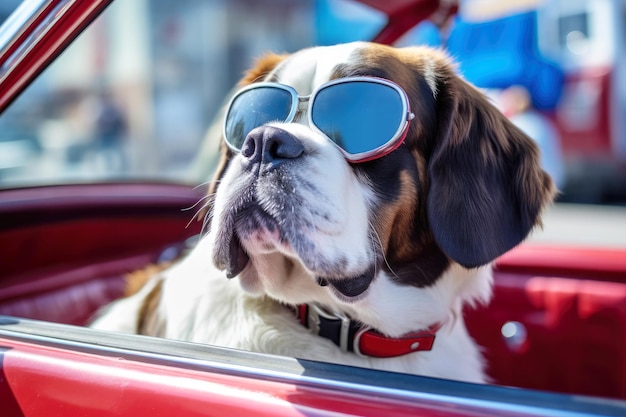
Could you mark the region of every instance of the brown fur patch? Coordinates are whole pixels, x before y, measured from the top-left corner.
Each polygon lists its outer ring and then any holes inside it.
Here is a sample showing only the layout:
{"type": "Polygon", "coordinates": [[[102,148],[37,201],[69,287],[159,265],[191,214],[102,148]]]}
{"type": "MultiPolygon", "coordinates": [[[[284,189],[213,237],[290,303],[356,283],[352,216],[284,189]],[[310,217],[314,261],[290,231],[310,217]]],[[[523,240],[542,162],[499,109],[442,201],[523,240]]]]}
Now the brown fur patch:
{"type": "Polygon", "coordinates": [[[394,258],[405,259],[416,249],[411,235],[413,229],[415,214],[415,204],[417,200],[417,189],[414,182],[408,173],[402,172],[400,176],[401,189],[399,198],[395,201],[381,207],[376,214],[375,221],[375,226],[385,253],[393,252],[394,258]]]}
{"type": "Polygon", "coordinates": [[[137,317],[136,329],[138,334],[148,335],[162,337],[164,334],[164,327],[157,310],[161,300],[163,281],[161,279],[155,286],[146,296],[142,301],[137,317]]]}
{"type": "Polygon", "coordinates": [[[132,272],[126,275],[126,284],[124,294],[125,298],[136,293],[154,276],[171,266],[172,262],[163,262],[158,264],[151,264],[141,269],[132,272]]]}
{"type": "MultiPolygon", "coordinates": [[[[221,177],[228,166],[228,164],[232,156],[232,152],[223,139],[220,144],[220,158],[217,165],[213,178],[210,183],[208,189],[208,195],[213,195],[216,191],[220,181],[221,177]]],[[[201,211],[197,217],[196,217],[198,221],[203,221],[205,217],[206,211],[210,208],[207,207],[201,211]]]]}
{"type": "Polygon", "coordinates": [[[281,54],[267,53],[255,61],[253,67],[247,71],[242,79],[239,83],[240,87],[261,81],[280,63],[289,55],[281,54]]]}

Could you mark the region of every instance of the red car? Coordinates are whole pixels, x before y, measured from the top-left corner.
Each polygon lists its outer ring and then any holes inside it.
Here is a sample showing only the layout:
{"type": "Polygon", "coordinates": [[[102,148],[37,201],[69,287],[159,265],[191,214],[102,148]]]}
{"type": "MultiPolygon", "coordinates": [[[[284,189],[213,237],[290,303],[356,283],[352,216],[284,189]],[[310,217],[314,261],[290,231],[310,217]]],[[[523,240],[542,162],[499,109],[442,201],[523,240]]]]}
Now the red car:
{"type": "MultiPolygon", "coordinates": [[[[252,353],[171,340],[101,332],[82,327],[98,308],[122,295],[126,274],[149,264],[170,259],[189,239],[200,232],[201,224],[192,220],[194,205],[203,197],[203,190],[184,183],[153,181],[84,182],[62,185],[11,187],[0,191],[0,416],[164,415],[267,415],[275,416],[316,415],[530,416],[535,415],[574,416],[626,415],[626,218],[621,208],[590,208],[560,205],[546,214],[545,231],[502,257],[496,264],[494,297],[490,305],[466,312],[469,331],[484,350],[494,384],[479,385],[252,353]]],[[[104,0],[41,0],[24,2],[0,30],[0,111],[6,115],[17,96],[112,2],[104,0]]],[[[360,1],[382,12],[387,22],[373,40],[390,44],[423,19],[432,18],[442,22],[458,11],[456,2],[432,0],[360,1]]],[[[174,37],[180,28],[165,22],[166,33],[174,37]]]]}

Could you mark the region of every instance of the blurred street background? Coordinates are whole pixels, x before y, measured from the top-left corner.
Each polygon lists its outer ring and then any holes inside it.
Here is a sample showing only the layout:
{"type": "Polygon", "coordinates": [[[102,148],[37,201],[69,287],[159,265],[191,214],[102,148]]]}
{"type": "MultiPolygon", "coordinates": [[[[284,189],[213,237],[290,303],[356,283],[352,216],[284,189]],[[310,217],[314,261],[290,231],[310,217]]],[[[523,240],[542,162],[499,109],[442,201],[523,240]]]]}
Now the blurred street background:
{"type": "MultiPolygon", "coordinates": [[[[255,57],[267,51],[291,52],[304,47],[372,38],[385,24],[383,15],[353,0],[117,0],[0,118],[0,187],[68,182],[133,178],[183,180],[194,184],[208,181],[214,161],[213,156],[200,151],[206,133],[229,92],[255,57]]],[[[626,0],[463,0],[457,17],[442,24],[423,22],[397,43],[401,45],[424,44],[446,48],[460,63],[459,73],[484,90],[501,110],[541,145],[544,166],[560,184],[562,202],[587,203],[620,206],[626,205],[626,0]]],[[[21,3],[16,0],[1,0],[0,22],[21,3]]]]}

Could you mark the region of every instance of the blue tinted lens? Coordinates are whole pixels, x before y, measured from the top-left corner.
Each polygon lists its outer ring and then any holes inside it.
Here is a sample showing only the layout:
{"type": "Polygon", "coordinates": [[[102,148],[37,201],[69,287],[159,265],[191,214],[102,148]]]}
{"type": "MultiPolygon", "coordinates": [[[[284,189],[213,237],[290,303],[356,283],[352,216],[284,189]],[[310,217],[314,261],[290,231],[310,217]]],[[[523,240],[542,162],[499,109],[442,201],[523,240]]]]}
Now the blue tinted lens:
{"type": "Polygon", "coordinates": [[[232,102],[228,111],[225,123],[225,138],[229,145],[234,148],[240,150],[247,135],[255,128],[271,122],[284,122],[290,114],[292,105],[292,96],[290,92],[280,88],[269,86],[263,86],[245,91],[236,97],[232,102]]]}
{"type": "Polygon", "coordinates": [[[403,99],[399,92],[387,85],[366,81],[353,81],[328,86],[318,92],[312,105],[311,114],[312,122],[335,143],[349,154],[358,154],[371,151],[385,145],[399,133],[400,128],[404,123],[406,116],[403,111],[403,99]]]}

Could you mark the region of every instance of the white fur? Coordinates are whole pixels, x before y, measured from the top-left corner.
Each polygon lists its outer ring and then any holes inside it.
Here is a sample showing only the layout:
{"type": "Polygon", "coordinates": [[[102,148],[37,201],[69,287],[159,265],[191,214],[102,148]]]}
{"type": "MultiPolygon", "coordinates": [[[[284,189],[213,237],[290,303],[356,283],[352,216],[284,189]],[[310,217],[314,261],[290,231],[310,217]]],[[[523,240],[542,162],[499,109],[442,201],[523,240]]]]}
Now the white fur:
{"type": "MultiPolygon", "coordinates": [[[[316,276],[355,276],[380,253],[379,246],[371,236],[368,214],[376,197],[364,179],[356,176],[337,149],[323,135],[313,132],[303,121],[286,125],[276,125],[296,136],[304,145],[307,155],[297,167],[283,173],[282,182],[294,185],[292,190],[279,190],[297,195],[306,204],[296,207],[274,207],[271,193],[260,193],[256,197],[270,208],[293,210],[298,219],[309,220],[298,232],[311,244],[306,252],[280,239],[278,233],[260,229],[241,241],[251,261],[236,279],[230,280],[210,263],[219,238],[221,223],[236,200],[238,190],[249,185],[242,180],[242,155],[236,155],[223,176],[216,196],[210,233],[180,263],[154,278],[152,284],[139,293],[112,306],[92,327],[131,332],[128,318],[136,315],[143,298],[158,281],[163,279],[163,294],[158,313],[167,320],[161,336],[254,351],[395,371],[484,383],[483,363],[479,350],[467,332],[462,317],[463,304],[489,300],[492,279],[490,267],[467,270],[453,263],[432,286],[422,288],[399,284],[383,271],[378,271],[370,287],[355,299],[347,300],[331,288],[318,286],[316,276]],[[280,303],[293,305],[314,302],[344,313],[392,337],[427,328],[435,323],[445,323],[437,334],[433,350],[388,359],[366,358],[343,352],[330,341],[312,334],[296,320],[293,313],[280,303]],[[316,188],[297,187],[305,181],[316,188]]],[[[305,96],[328,79],[334,65],[350,60],[353,52],[365,46],[357,43],[342,46],[310,49],[298,53],[276,70],[281,82],[291,85],[305,96]]],[[[430,85],[434,75],[426,74],[430,85]]]]}
{"type": "Polygon", "coordinates": [[[425,62],[424,75],[425,79],[433,93],[433,95],[436,99],[437,95],[437,87],[436,76],[435,63],[430,59],[426,59],[425,62]]]}
{"type": "Polygon", "coordinates": [[[471,299],[482,301],[490,295],[491,271],[489,267],[468,271],[455,265],[431,288],[421,289],[393,284],[388,278],[379,276],[368,291],[377,296],[364,298],[352,304],[343,305],[310,279],[302,280],[300,290],[359,319],[393,335],[398,335],[426,327],[435,322],[446,322],[437,334],[434,347],[431,351],[384,359],[363,357],[343,352],[329,340],[312,334],[296,320],[293,312],[265,295],[252,295],[242,290],[237,280],[229,280],[206,260],[210,242],[205,238],[184,261],[155,278],[142,292],[116,303],[92,327],[99,329],[134,333],[128,325],[130,317],[135,316],[142,300],[157,280],[164,279],[163,300],[159,311],[168,320],[163,337],[209,344],[239,349],[377,369],[476,382],[485,382],[480,351],[467,332],[462,317],[462,302],[471,299]]]}

